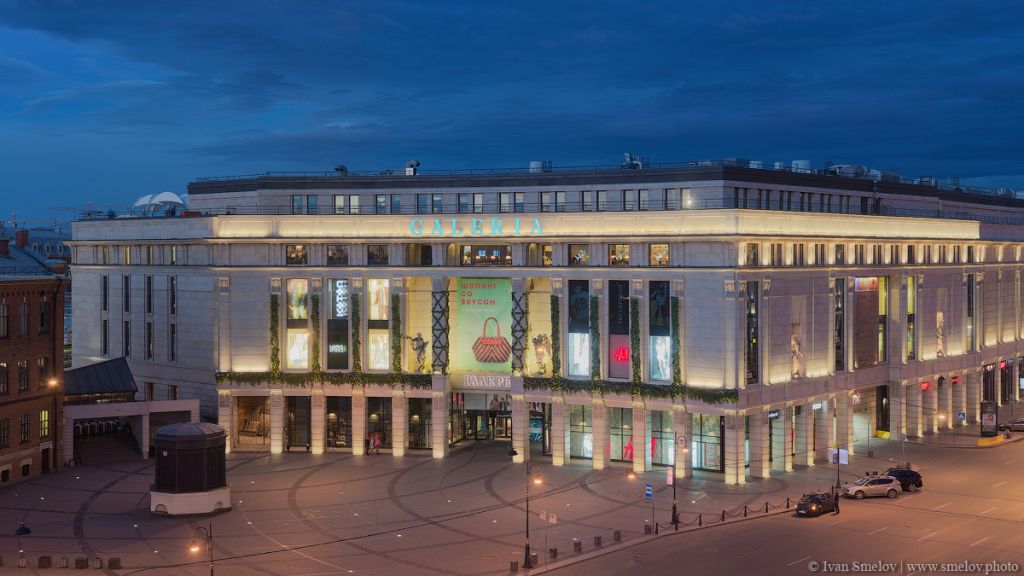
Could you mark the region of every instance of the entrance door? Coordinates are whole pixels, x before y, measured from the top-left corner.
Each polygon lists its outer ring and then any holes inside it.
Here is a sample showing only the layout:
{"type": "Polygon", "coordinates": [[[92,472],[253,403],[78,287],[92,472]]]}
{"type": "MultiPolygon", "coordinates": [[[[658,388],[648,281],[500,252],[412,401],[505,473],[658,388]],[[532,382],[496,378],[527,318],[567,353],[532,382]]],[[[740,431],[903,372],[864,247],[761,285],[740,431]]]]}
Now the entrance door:
{"type": "Polygon", "coordinates": [[[42,467],[42,473],[45,474],[49,473],[51,468],[50,457],[50,448],[46,448],[41,451],[42,467]]]}

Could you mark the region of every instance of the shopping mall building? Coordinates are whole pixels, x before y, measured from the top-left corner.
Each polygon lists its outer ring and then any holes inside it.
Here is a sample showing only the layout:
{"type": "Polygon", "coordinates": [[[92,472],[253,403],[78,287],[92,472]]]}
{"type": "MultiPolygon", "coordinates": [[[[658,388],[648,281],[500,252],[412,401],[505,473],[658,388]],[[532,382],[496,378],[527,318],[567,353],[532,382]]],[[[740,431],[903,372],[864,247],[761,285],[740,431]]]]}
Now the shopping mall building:
{"type": "Polygon", "coordinates": [[[1017,369],[1023,359],[1021,284],[1024,203],[1009,190],[987,191],[845,167],[811,171],[804,163],[768,168],[748,161],[725,161],[652,167],[634,164],[607,169],[551,170],[546,163],[528,171],[432,174],[419,173],[272,175],[197,180],[189,185],[189,210],[168,216],[77,221],[74,232],[74,366],[126,355],[147,399],[199,397],[204,415],[229,430],[229,450],[351,451],[358,455],[377,444],[397,457],[421,450],[438,458],[473,440],[508,439],[521,459],[588,460],[598,469],[623,460],[639,471],[678,463],[678,476],[700,469],[722,473],[726,484],[826,461],[828,449],[871,436],[914,437],[978,420],[981,401],[1011,404],[1019,397],[1017,369]]]}

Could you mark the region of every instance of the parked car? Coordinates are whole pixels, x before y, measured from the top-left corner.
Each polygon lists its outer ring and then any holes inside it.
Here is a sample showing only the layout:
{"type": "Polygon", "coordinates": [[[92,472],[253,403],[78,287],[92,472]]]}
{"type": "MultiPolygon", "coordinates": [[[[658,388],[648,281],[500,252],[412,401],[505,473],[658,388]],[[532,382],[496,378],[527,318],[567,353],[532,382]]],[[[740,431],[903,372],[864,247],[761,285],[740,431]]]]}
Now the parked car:
{"type": "Polygon", "coordinates": [[[908,468],[890,468],[884,472],[884,475],[895,477],[899,482],[903,491],[911,492],[915,492],[923,487],[923,481],[920,473],[908,468]]]}
{"type": "Polygon", "coordinates": [[[836,505],[835,498],[832,493],[826,492],[817,492],[803,495],[796,508],[796,514],[804,516],[817,516],[823,513],[835,511],[836,505]]]}
{"type": "Polygon", "coordinates": [[[1010,429],[1012,431],[1024,431],[1024,418],[1017,418],[1010,421],[1000,425],[1000,430],[1010,429]]]}
{"type": "Polygon", "coordinates": [[[851,484],[846,484],[843,491],[844,495],[858,499],[874,496],[885,496],[891,498],[895,498],[903,491],[899,480],[891,476],[863,476],[851,484]]]}

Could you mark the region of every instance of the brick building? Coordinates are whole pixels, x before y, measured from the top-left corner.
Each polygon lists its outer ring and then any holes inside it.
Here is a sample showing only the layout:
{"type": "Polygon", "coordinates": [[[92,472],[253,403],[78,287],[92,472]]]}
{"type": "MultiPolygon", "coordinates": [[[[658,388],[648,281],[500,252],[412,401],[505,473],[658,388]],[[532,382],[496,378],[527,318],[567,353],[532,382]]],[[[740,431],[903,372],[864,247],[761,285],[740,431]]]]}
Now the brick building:
{"type": "Polygon", "coordinates": [[[52,260],[30,248],[28,230],[16,230],[13,245],[6,233],[0,239],[0,486],[34,474],[47,473],[62,466],[60,416],[62,404],[64,293],[65,286],[63,264],[52,260]]]}

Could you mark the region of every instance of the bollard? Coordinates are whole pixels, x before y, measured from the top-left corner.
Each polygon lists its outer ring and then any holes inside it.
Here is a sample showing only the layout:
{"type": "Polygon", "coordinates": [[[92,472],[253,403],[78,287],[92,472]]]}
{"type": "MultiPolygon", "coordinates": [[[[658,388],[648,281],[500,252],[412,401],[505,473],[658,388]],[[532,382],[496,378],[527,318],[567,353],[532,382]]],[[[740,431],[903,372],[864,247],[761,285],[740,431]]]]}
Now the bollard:
{"type": "Polygon", "coordinates": [[[40,556],[38,560],[38,567],[42,569],[43,568],[52,568],[52,557],[48,556],[40,556]]]}
{"type": "Polygon", "coordinates": [[[660,534],[659,533],[660,524],[656,522],[654,526],[654,534],[656,535],[660,534]]]}
{"type": "Polygon", "coordinates": [[[23,556],[21,556],[18,561],[18,567],[21,568],[26,568],[27,566],[27,559],[23,556]]]}
{"type": "Polygon", "coordinates": [[[518,572],[518,570],[519,566],[518,561],[513,560],[515,561],[510,561],[509,571],[510,573],[514,573],[518,572]]]}
{"type": "Polygon", "coordinates": [[[552,559],[556,559],[558,554],[557,549],[558,548],[549,548],[549,558],[552,559]]]}
{"type": "Polygon", "coordinates": [[[531,552],[530,557],[531,565],[535,567],[537,567],[539,563],[538,554],[536,553],[531,552]]]}
{"type": "Polygon", "coordinates": [[[743,516],[745,519],[748,515],[748,510],[746,505],[744,505],[743,516]]]}
{"type": "Polygon", "coordinates": [[[122,568],[121,561],[121,557],[111,557],[108,561],[108,569],[115,570],[119,570],[122,568]]]}
{"type": "Polygon", "coordinates": [[[613,533],[613,539],[616,543],[617,542],[621,541],[621,531],[616,529],[613,533]]]}
{"type": "Polygon", "coordinates": [[[594,539],[594,547],[599,549],[602,545],[602,537],[600,536],[595,536],[594,539]]]}
{"type": "Polygon", "coordinates": [[[96,558],[93,558],[91,564],[93,569],[102,569],[103,565],[102,559],[98,557],[94,557],[96,558]]]}
{"type": "Polygon", "coordinates": [[[582,551],[582,542],[574,539],[573,544],[573,551],[577,553],[581,553],[582,551]]]}
{"type": "Polygon", "coordinates": [[[702,526],[702,514],[699,514],[698,517],[698,526],[702,526]]]}
{"type": "Polygon", "coordinates": [[[653,533],[652,532],[652,530],[650,524],[645,523],[644,528],[644,533],[645,535],[653,533]]]}
{"type": "Polygon", "coordinates": [[[768,513],[769,509],[769,505],[767,501],[765,503],[764,512],[767,513],[768,513]]]}
{"type": "Polygon", "coordinates": [[[786,503],[786,509],[789,509],[791,505],[790,497],[789,499],[787,496],[786,503]]]}
{"type": "Polygon", "coordinates": [[[726,518],[726,512],[724,509],[721,514],[721,522],[724,522],[726,518]]]}

